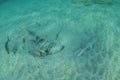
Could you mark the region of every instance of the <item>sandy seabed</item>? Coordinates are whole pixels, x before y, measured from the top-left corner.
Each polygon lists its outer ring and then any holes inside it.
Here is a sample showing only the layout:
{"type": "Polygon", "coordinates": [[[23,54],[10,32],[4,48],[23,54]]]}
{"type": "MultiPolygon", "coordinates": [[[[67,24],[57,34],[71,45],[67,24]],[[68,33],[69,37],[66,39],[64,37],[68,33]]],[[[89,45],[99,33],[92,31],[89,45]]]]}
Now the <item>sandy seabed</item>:
{"type": "Polygon", "coordinates": [[[120,11],[119,6],[113,5],[102,5],[96,4],[88,6],[81,4],[74,4],[69,0],[63,1],[65,0],[19,0],[10,0],[12,1],[7,0],[4,2],[1,0],[0,11],[0,80],[119,80],[120,78],[120,36],[119,38],[120,32],[120,11]],[[76,56],[82,51],[83,49],[83,53],[79,56],[76,56]]]}

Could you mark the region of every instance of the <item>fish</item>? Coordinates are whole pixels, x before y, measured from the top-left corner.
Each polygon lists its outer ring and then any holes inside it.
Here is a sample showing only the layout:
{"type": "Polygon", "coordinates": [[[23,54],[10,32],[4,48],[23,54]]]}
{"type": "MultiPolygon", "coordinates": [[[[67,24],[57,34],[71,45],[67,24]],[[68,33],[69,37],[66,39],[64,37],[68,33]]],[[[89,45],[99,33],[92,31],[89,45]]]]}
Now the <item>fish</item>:
{"type": "Polygon", "coordinates": [[[15,44],[12,50],[15,55],[18,49],[18,45],[16,44],[15,44]]]}
{"type": "Polygon", "coordinates": [[[22,40],[23,44],[27,41],[26,40],[24,37],[22,40]]]}
{"type": "Polygon", "coordinates": [[[55,39],[56,40],[57,40],[62,30],[62,27],[57,33],[55,39]]]}
{"type": "Polygon", "coordinates": [[[38,44],[44,41],[46,39],[41,38],[38,36],[36,36],[36,38],[31,40],[33,43],[38,44]]]}
{"type": "Polygon", "coordinates": [[[26,28],[25,31],[31,36],[36,36],[35,32],[32,31],[26,28]]]}
{"type": "Polygon", "coordinates": [[[34,53],[35,55],[40,57],[41,55],[42,57],[42,53],[39,51],[35,51],[34,53]]]}
{"type": "MultiPolygon", "coordinates": [[[[34,32],[30,30],[26,29],[25,30],[28,34],[29,36],[30,34],[31,40],[30,41],[34,43],[38,44],[44,41],[44,39],[39,36],[34,32]]],[[[24,39],[23,37],[23,43],[27,42],[26,41],[25,37],[24,39]]]]}
{"type": "Polygon", "coordinates": [[[89,39],[87,43],[81,50],[77,55],[78,57],[82,54],[90,47],[92,47],[92,45],[96,43],[97,39],[96,37],[91,37],[93,38],[89,39]]]}
{"type": "Polygon", "coordinates": [[[7,35],[7,41],[5,43],[5,49],[8,54],[10,53],[10,51],[8,45],[10,41],[9,37],[7,35]]]}

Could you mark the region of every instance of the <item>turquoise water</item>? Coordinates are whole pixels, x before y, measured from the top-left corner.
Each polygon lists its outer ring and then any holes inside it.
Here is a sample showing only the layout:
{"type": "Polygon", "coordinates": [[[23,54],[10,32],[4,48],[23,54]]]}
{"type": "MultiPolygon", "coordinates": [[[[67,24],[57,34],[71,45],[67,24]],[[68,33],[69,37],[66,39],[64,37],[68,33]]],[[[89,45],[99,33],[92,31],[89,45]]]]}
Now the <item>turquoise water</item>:
{"type": "Polygon", "coordinates": [[[116,0],[106,0],[105,2],[102,0],[45,0],[0,0],[0,80],[119,80],[120,78],[120,35],[120,1],[116,0]]]}

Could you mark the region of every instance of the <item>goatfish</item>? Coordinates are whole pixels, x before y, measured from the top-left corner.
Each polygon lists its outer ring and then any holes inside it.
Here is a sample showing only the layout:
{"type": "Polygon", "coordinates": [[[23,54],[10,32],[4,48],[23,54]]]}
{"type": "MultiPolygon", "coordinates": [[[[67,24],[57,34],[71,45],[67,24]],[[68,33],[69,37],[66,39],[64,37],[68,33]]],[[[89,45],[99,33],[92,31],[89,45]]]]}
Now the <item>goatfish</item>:
{"type": "Polygon", "coordinates": [[[10,53],[9,50],[9,49],[8,45],[10,41],[9,37],[7,35],[7,41],[5,43],[5,49],[8,54],[10,53]]]}
{"type": "Polygon", "coordinates": [[[78,57],[82,54],[90,47],[94,44],[96,44],[94,43],[98,40],[97,39],[96,37],[93,37],[89,39],[87,43],[81,50],[77,55],[78,57]]]}
{"type": "MultiPolygon", "coordinates": [[[[28,34],[29,36],[30,34],[31,40],[30,41],[37,44],[44,41],[44,39],[41,39],[40,36],[39,36],[34,32],[30,30],[26,29],[25,30],[28,34]]],[[[24,37],[23,39],[23,43],[26,41],[24,37]]]]}
{"type": "Polygon", "coordinates": [[[24,30],[31,36],[33,37],[36,36],[35,32],[32,31],[26,28],[24,30]]]}

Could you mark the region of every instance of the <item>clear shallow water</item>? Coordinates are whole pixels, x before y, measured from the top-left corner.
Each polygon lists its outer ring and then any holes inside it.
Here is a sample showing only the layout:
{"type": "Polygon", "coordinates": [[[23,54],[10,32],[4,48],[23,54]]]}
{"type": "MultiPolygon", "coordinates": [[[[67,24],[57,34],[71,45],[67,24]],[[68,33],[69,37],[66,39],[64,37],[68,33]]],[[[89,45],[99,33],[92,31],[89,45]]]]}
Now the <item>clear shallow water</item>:
{"type": "Polygon", "coordinates": [[[0,80],[117,80],[120,78],[119,73],[120,75],[120,67],[119,69],[120,63],[120,36],[119,38],[120,30],[120,25],[119,21],[120,15],[119,7],[118,3],[113,5],[99,4],[85,5],[81,2],[76,4],[71,2],[70,0],[62,1],[64,0],[52,0],[54,1],[49,0],[43,1],[45,0],[20,0],[22,1],[16,0],[11,0],[13,1],[5,0],[7,1],[1,0],[0,7],[0,65],[0,80]],[[79,57],[77,56],[83,49],[84,51],[79,57]],[[95,43],[91,44],[94,40],[95,37],[95,43]]]}

